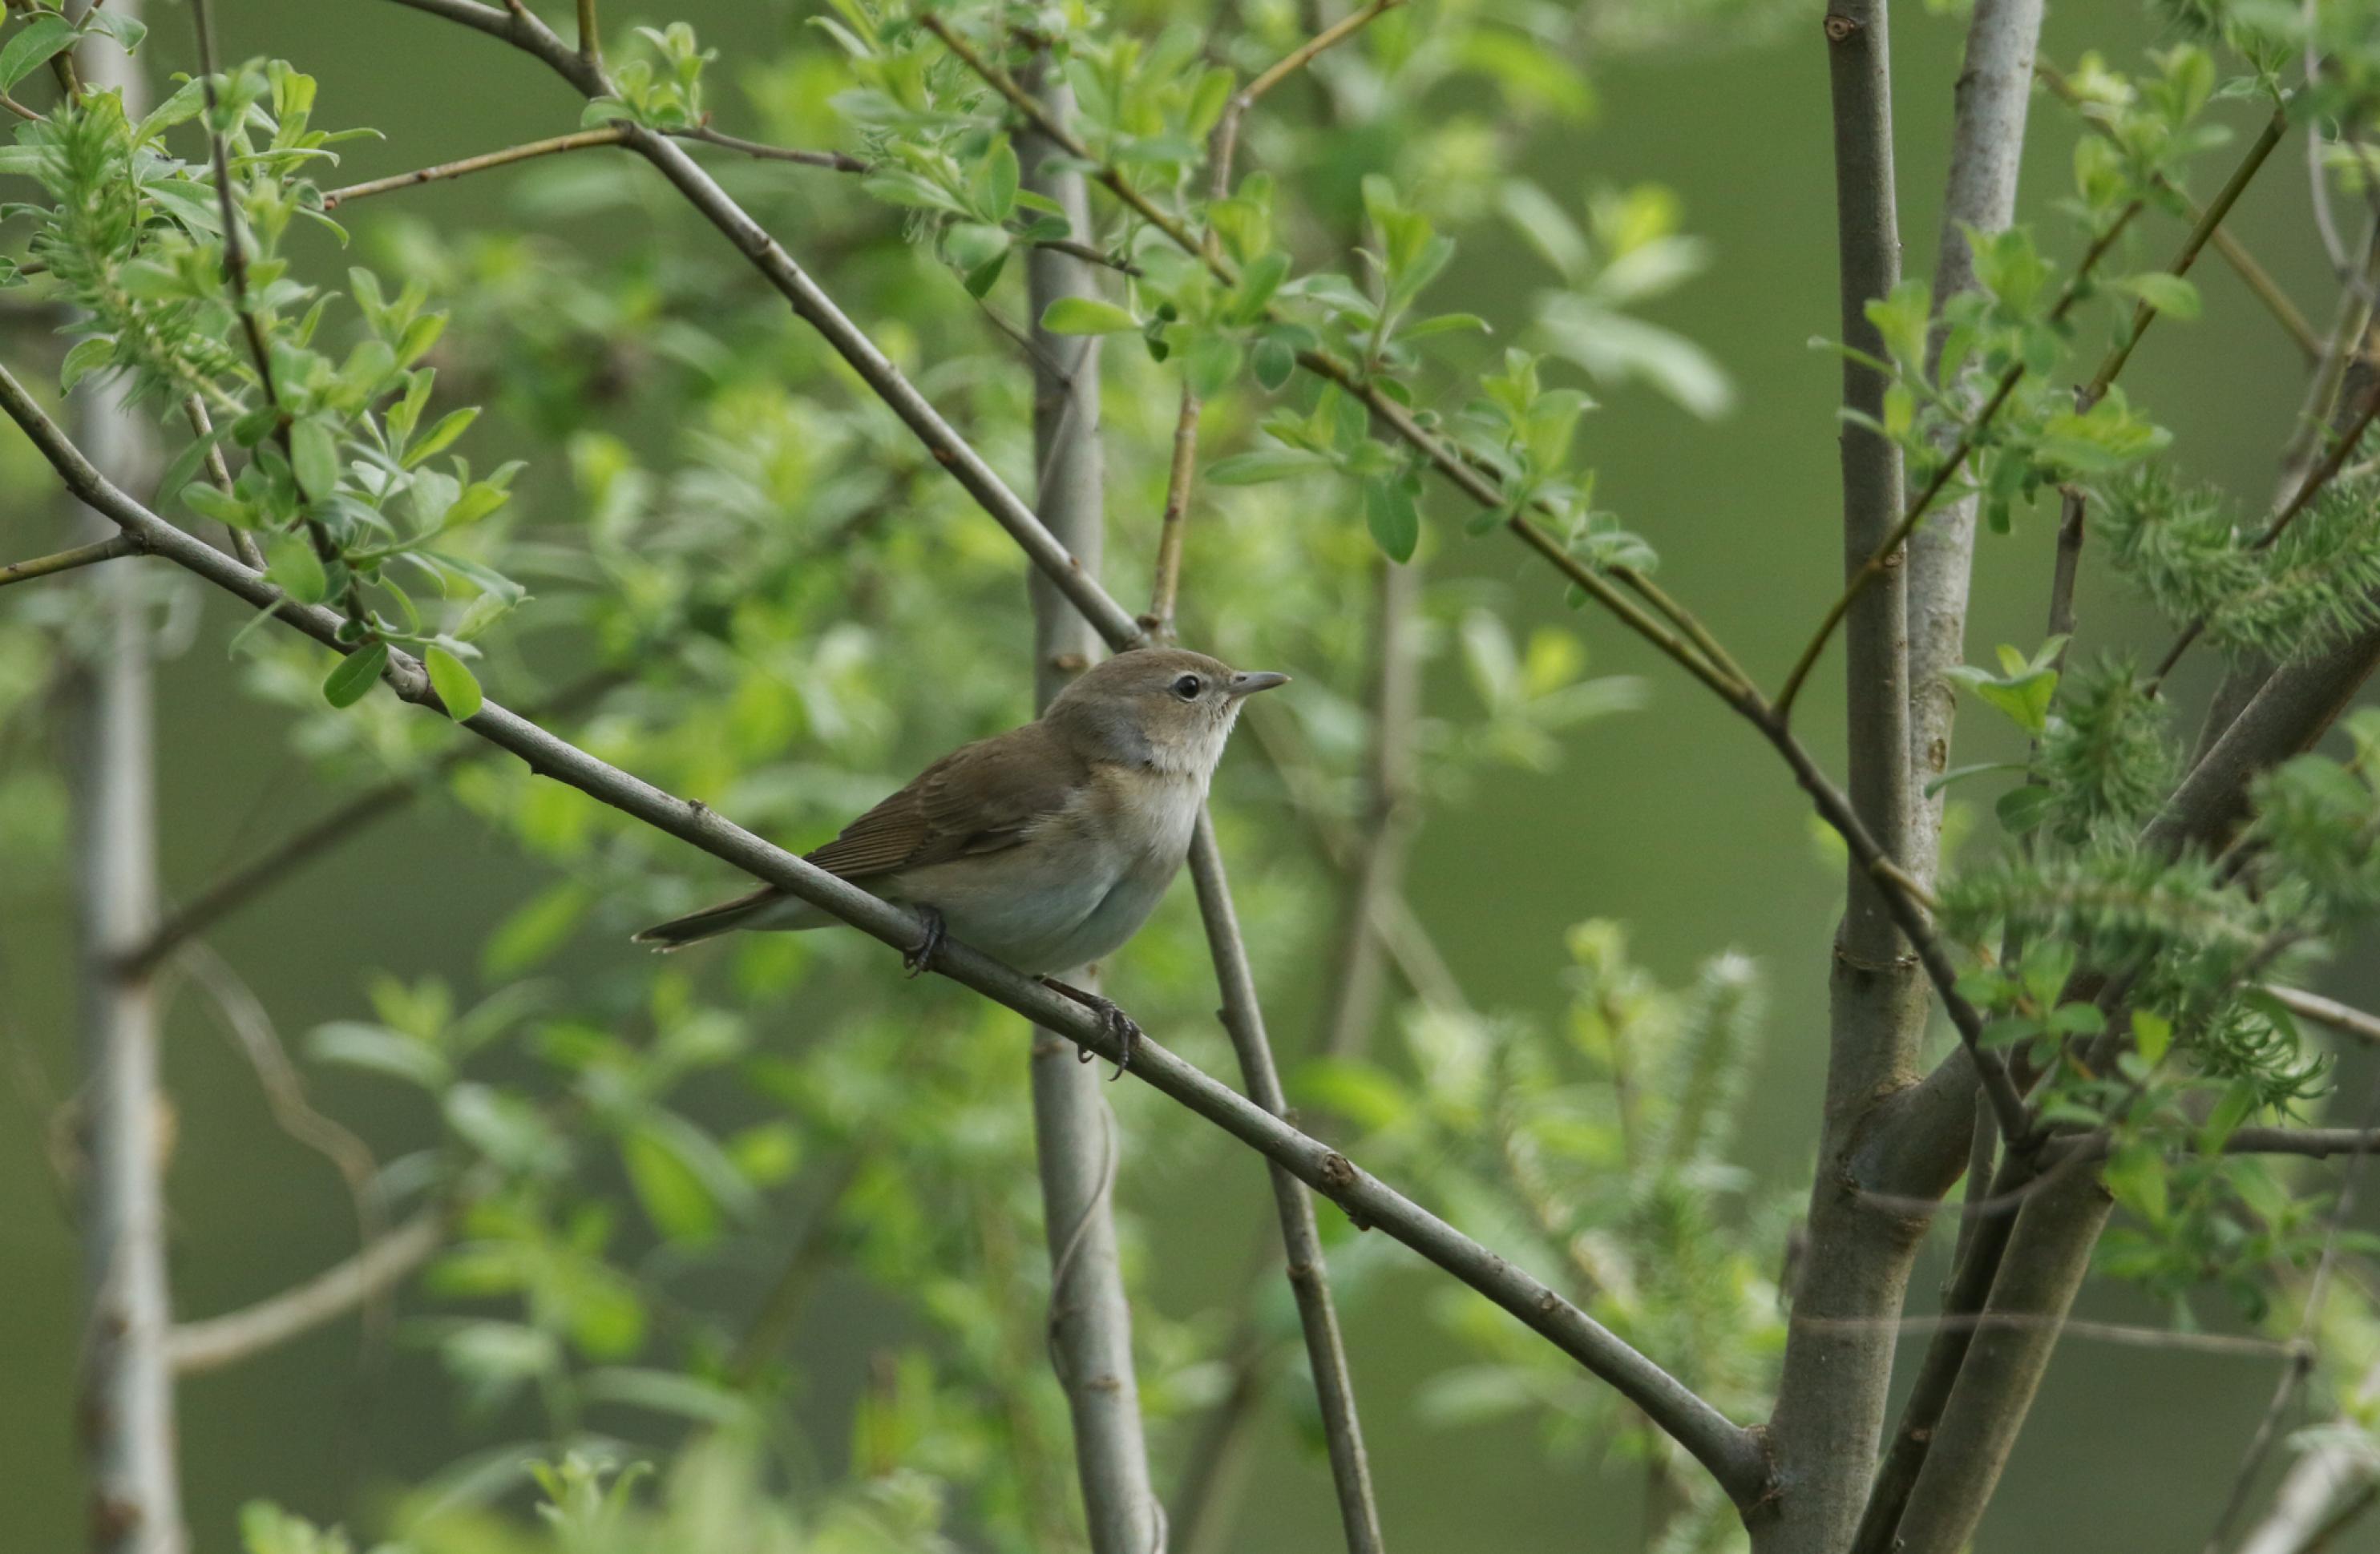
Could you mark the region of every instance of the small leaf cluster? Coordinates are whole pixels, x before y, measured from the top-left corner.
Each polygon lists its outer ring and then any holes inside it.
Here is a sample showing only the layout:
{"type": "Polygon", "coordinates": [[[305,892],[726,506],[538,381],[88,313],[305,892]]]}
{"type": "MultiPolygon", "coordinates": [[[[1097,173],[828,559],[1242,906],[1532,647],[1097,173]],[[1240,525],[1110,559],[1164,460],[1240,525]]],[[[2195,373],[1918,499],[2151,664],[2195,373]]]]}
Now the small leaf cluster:
{"type": "Polygon", "coordinates": [[[2098,523],[2115,565],[2160,612],[2179,625],[2199,621],[2208,640],[2235,654],[2252,654],[2285,662],[2311,657],[2374,621],[2373,594],[2380,577],[2380,478],[2355,472],[2332,481],[2274,539],[2268,528],[2242,526],[2235,502],[2211,485],[2187,483],[2161,462],[2092,484],[2098,523]]]}
{"type": "MultiPolygon", "coordinates": [[[[1406,1025],[1405,1074],[1383,1062],[1329,1059],[1300,1073],[1300,1100],[1360,1130],[1362,1149],[1422,1184],[1465,1224],[1663,1363],[1722,1409],[1756,1407],[1771,1378],[1783,1335],[1776,1288],[1745,1244],[1747,1211],[1763,1226],[1775,1218],[1728,1159],[1755,1049],[1760,1001],[1752,965],[1731,954],[1707,962],[1688,991],[1666,990],[1633,962],[1618,925],[1592,920],[1570,930],[1569,1011],[1556,1033],[1442,1009],[1416,1012],[1406,1025]]],[[[1569,1364],[1516,1331],[1483,1298],[1463,1292],[1442,1299],[1442,1319],[1474,1357],[1428,1384],[1422,1405],[1438,1424],[1461,1428],[1518,1414],[1537,1418],[1551,1448],[1569,1453],[1589,1445],[1631,1458],[1658,1458],[1674,1449],[1569,1364]]],[[[1668,1548],[1698,1548],[1724,1543],[1727,1509],[1693,1491],[1667,1521],[1668,1548]]]]}

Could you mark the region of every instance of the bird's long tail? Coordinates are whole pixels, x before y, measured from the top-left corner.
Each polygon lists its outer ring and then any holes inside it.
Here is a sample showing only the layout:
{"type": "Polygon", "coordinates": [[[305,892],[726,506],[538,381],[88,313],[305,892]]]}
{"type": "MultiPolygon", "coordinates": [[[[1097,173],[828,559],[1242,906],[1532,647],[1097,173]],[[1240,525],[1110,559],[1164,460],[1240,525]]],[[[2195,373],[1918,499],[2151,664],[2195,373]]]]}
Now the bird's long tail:
{"type": "Polygon", "coordinates": [[[783,892],[766,887],[749,894],[648,928],[633,936],[633,941],[665,953],[748,927],[783,926],[754,921],[778,913],[787,900],[783,892]]]}

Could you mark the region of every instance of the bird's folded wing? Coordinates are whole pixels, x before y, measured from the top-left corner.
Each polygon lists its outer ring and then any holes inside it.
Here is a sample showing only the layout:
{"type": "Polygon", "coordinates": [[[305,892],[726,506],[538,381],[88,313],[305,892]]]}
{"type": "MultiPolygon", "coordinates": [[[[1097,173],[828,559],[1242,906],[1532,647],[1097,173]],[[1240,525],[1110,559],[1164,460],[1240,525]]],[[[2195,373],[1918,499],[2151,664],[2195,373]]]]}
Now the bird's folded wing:
{"type": "Polygon", "coordinates": [[[1037,722],[963,747],[927,769],[917,779],[852,822],[833,840],[807,856],[807,861],[844,879],[856,880],[1017,845],[1036,823],[1067,807],[1088,775],[1085,763],[1044,725],[1037,722]]]}

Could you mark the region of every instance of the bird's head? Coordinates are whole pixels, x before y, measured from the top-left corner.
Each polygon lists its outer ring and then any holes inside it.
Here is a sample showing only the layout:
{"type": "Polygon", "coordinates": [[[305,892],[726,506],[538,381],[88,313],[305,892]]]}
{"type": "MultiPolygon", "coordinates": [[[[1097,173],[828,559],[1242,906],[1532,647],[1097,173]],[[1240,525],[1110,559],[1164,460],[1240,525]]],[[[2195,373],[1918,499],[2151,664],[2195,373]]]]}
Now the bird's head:
{"type": "Polygon", "coordinates": [[[1112,656],[1083,674],[1052,701],[1044,716],[1093,759],[1203,776],[1212,771],[1245,698],[1288,682],[1288,675],[1270,672],[1239,672],[1215,659],[1185,649],[1140,649],[1112,656]]]}

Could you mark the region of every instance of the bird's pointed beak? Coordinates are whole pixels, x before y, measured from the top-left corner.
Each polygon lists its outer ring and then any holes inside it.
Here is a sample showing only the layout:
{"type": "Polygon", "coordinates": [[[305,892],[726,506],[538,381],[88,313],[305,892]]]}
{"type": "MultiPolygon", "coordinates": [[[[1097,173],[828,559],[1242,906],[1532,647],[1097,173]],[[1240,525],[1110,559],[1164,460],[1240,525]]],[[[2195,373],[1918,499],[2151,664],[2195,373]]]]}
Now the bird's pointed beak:
{"type": "Polygon", "coordinates": [[[1289,683],[1290,675],[1273,672],[1242,672],[1234,674],[1228,687],[1228,693],[1234,699],[1243,698],[1289,683]]]}

